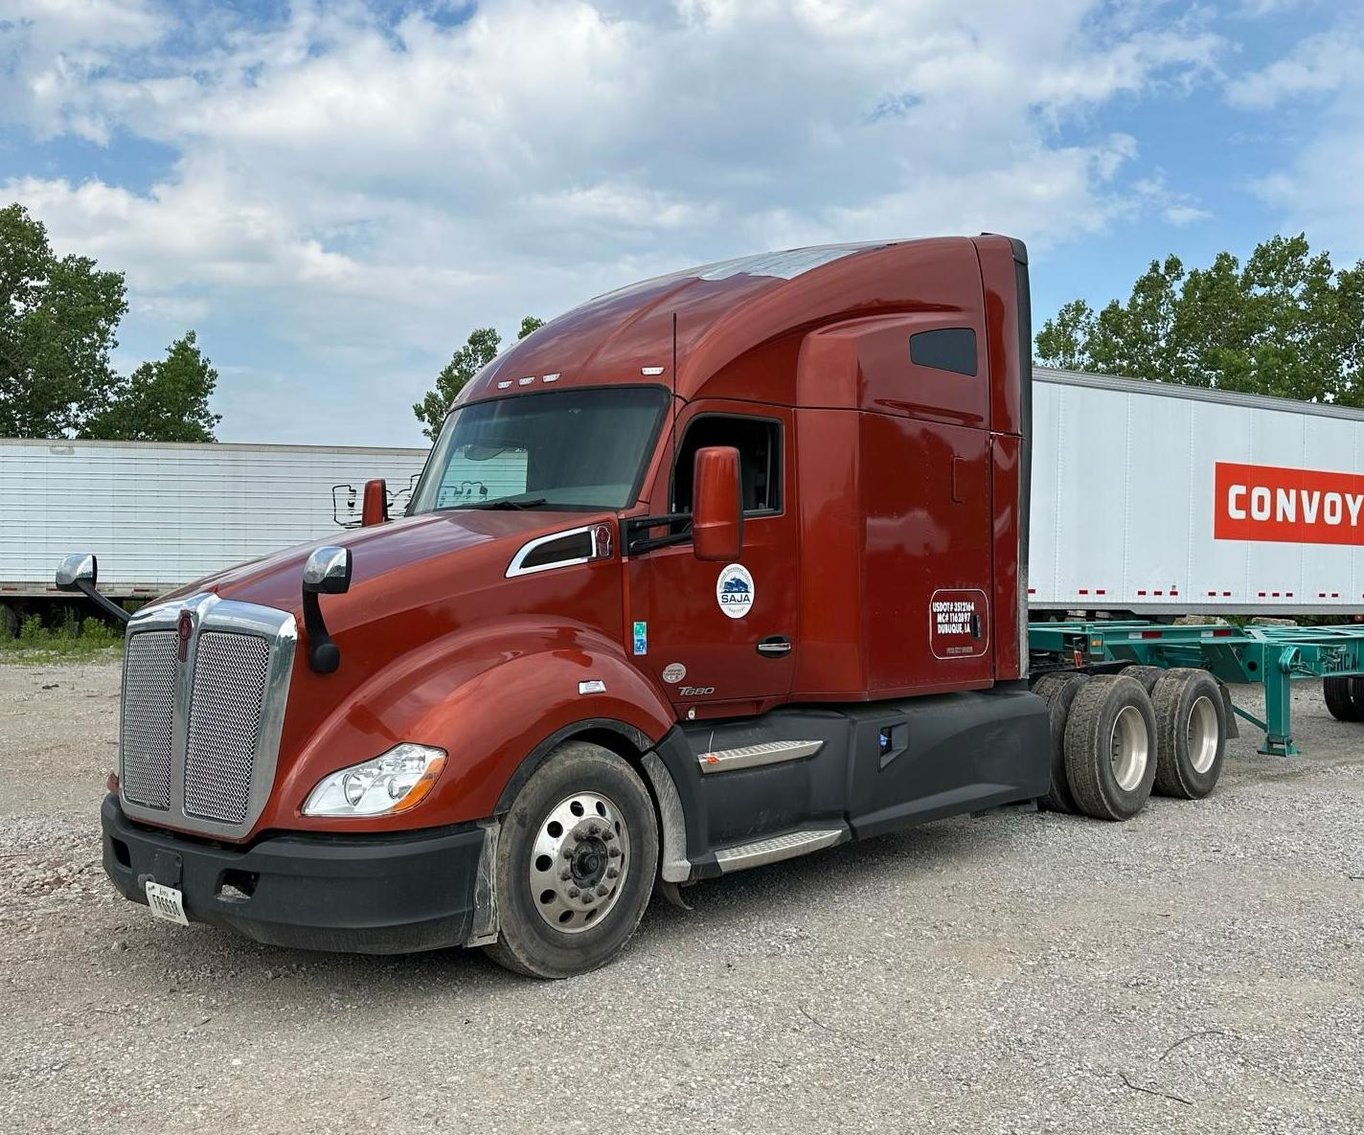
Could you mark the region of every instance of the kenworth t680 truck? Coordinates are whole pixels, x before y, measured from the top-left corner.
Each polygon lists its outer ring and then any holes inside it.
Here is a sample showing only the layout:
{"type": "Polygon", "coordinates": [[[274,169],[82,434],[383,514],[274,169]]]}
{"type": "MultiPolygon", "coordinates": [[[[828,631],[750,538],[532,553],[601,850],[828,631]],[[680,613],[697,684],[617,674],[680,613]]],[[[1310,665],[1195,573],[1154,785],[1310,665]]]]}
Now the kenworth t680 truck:
{"type": "MultiPolygon", "coordinates": [[[[1178,796],[1199,797],[1216,783],[1228,726],[1226,697],[1207,673],[1055,675],[1031,692],[1027,632],[1030,344],[1027,255],[1019,241],[988,235],[812,248],[707,265],[606,294],[553,321],[494,361],[459,395],[402,519],[387,519],[381,483],[367,487],[364,529],[224,571],[138,612],[127,626],[119,764],[103,806],[104,866],[120,891],[166,918],[219,924],[274,944],[376,953],[479,944],[512,969],[549,978],[581,973],[609,961],[632,936],[652,893],[942,817],[1037,800],[1118,820],[1137,812],[1155,784],[1178,796]]],[[[66,562],[61,582],[96,596],[91,556],[66,562]]]]}

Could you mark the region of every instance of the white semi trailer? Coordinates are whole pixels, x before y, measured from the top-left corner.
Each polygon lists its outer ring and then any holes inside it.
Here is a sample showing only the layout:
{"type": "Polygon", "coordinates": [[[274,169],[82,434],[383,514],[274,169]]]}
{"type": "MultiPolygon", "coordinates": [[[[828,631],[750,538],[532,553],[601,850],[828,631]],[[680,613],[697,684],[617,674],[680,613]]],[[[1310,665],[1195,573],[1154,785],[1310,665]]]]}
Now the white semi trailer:
{"type": "Polygon", "coordinates": [[[15,630],[19,615],[63,595],[53,584],[53,565],[75,548],[98,552],[101,590],[114,599],[148,599],[233,563],[253,559],[307,539],[314,539],[359,522],[360,494],[367,478],[386,478],[393,510],[400,512],[426,457],[425,449],[0,439],[0,632],[15,630]]]}
{"type": "MultiPolygon", "coordinates": [[[[1035,369],[1029,606],[1037,614],[1084,610],[1154,615],[1205,613],[1350,615],[1364,610],[1364,411],[1114,377],[1035,369]]],[[[266,445],[132,443],[3,439],[0,443],[0,616],[13,630],[20,605],[57,597],[52,567],[73,548],[99,551],[101,590],[115,599],[148,599],[213,571],[359,522],[359,492],[370,477],[387,479],[392,512],[400,513],[427,450],[266,445]]],[[[477,500],[477,483],[461,489],[477,500]]]]}
{"type": "Polygon", "coordinates": [[[1364,610],[1364,411],[1177,385],[1037,368],[1034,372],[1034,414],[1028,602],[1033,613],[1084,610],[1156,615],[1199,613],[1351,615],[1364,610]]]}

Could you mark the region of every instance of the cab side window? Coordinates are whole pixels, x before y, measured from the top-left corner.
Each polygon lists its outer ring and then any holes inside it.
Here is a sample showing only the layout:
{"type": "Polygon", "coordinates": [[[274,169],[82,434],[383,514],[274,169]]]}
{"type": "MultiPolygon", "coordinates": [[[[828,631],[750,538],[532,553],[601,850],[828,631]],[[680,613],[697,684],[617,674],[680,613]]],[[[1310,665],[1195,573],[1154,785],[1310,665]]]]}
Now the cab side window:
{"type": "Polygon", "coordinates": [[[743,506],[746,514],[780,511],[781,505],[781,436],[779,423],[768,419],[708,415],[697,418],[689,425],[678,449],[674,473],[673,512],[686,513],[692,509],[695,454],[700,449],[715,446],[725,446],[737,449],[740,456],[743,506]]]}

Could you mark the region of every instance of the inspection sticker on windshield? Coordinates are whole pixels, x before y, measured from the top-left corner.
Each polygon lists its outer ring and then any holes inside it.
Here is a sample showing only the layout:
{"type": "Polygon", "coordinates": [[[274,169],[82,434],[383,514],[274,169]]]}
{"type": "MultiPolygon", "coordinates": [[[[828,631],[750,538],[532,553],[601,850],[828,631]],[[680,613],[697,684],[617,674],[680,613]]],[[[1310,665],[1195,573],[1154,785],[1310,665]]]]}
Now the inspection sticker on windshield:
{"type": "Polygon", "coordinates": [[[182,892],[178,889],[162,885],[148,879],[145,885],[145,891],[151,913],[157,917],[184,926],[188,926],[188,921],[184,912],[182,892]]]}

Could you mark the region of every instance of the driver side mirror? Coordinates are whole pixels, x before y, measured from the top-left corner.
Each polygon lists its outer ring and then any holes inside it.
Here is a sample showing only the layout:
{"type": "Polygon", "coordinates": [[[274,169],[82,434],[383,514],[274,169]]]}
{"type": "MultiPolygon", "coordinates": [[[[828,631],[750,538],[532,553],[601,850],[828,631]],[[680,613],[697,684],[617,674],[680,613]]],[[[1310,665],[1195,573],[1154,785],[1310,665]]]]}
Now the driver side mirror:
{"type": "Polygon", "coordinates": [[[718,446],[699,449],[695,457],[693,487],[693,550],[696,558],[703,561],[723,562],[739,560],[743,543],[743,519],[739,454],[735,447],[718,446]]]}
{"type": "Polygon", "coordinates": [[[372,479],[365,483],[362,506],[362,526],[367,527],[384,523],[389,519],[386,482],[384,479],[372,479]]]}

